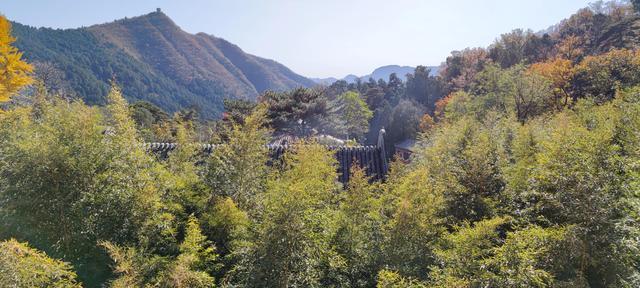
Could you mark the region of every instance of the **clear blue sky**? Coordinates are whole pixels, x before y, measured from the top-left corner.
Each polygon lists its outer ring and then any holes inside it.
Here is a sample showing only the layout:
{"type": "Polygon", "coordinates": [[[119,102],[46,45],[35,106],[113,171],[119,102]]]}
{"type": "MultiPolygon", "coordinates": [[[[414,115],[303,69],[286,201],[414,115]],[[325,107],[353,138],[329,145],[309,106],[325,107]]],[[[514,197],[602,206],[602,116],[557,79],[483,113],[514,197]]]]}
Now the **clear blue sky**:
{"type": "Polygon", "coordinates": [[[61,28],[75,28],[148,13],[159,7],[180,26],[189,33],[203,32],[224,38],[238,45],[247,52],[275,60],[306,76],[313,77],[342,77],[350,73],[361,75],[370,73],[374,68],[388,64],[411,65],[439,65],[452,50],[488,45],[499,35],[517,28],[529,28],[537,32],[555,24],[591,2],[583,0],[395,0],[268,0],[70,0],[0,0],[0,12],[12,20],[28,25],[61,28]]]}

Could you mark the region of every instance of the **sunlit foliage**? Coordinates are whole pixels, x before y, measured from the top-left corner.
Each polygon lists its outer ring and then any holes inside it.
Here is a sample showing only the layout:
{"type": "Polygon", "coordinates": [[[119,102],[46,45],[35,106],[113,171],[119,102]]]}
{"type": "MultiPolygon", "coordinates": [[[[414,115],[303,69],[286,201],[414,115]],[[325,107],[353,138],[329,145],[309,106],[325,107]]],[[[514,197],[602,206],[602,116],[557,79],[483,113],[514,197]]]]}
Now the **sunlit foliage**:
{"type": "Polygon", "coordinates": [[[69,264],[61,261],[49,258],[46,254],[30,247],[26,243],[21,243],[11,238],[11,240],[0,242],[0,285],[4,287],[54,287],[67,288],[82,287],[76,279],[76,275],[69,264]]]}

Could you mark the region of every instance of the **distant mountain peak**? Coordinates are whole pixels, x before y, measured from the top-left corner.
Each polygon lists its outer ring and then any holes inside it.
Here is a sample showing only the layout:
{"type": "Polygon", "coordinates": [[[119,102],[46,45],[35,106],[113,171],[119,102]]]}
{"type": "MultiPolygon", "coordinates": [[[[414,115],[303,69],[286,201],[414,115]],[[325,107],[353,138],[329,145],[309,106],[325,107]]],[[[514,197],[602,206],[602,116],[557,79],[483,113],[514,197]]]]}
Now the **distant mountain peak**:
{"type": "Polygon", "coordinates": [[[148,23],[152,23],[156,25],[162,25],[171,26],[180,29],[180,27],[167,15],[159,8],[156,10],[142,15],[131,17],[126,17],[114,20],[114,21],[103,23],[98,24],[94,24],[88,27],[89,28],[114,24],[126,24],[124,25],[138,24],[142,21],[151,21],[148,23]]]}
{"type": "Polygon", "coordinates": [[[350,74],[341,79],[344,80],[351,83],[351,82],[355,82],[359,77],[353,74],[350,74]]]}
{"type": "Polygon", "coordinates": [[[166,14],[160,10],[156,10],[156,11],[148,13],[149,14],[139,16],[139,17],[144,18],[155,18],[163,20],[168,22],[173,25],[176,25],[174,21],[166,14]]]}
{"type": "MultiPolygon", "coordinates": [[[[397,77],[404,81],[406,80],[406,75],[414,72],[415,68],[411,66],[391,65],[387,65],[376,68],[371,74],[360,76],[350,74],[340,79],[337,79],[333,77],[325,78],[313,78],[312,80],[318,84],[325,85],[329,85],[339,80],[343,80],[349,83],[355,83],[359,79],[364,82],[372,78],[376,81],[381,79],[387,81],[391,74],[395,73],[397,77]]],[[[431,69],[431,75],[438,75],[438,66],[430,66],[427,68],[431,69]]]]}
{"type": "Polygon", "coordinates": [[[415,69],[415,67],[410,66],[392,65],[384,65],[386,66],[382,66],[375,69],[374,71],[376,70],[393,69],[404,68],[415,69]]]}

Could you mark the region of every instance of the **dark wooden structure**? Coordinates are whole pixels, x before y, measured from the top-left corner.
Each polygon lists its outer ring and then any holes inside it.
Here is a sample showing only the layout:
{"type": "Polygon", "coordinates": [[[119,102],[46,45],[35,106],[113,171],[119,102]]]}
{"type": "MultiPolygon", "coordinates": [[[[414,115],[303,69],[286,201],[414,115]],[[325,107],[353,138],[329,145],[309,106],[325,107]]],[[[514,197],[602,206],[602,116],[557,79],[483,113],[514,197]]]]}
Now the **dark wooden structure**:
{"type": "MultiPolygon", "coordinates": [[[[388,166],[384,144],[384,138],[385,130],[381,129],[379,133],[377,145],[365,146],[327,146],[328,149],[335,152],[335,156],[338,164],[339,181],[344,184],[348,183],[350,175],[350,167],[356,164],[363,168],[368,176],[373,180],[383,180],[386,176],[388,170],[388,166]]],[[[149,151],[155,154],[159,154],[165,157],[173,150],[177,147],[177,143],[145,143],[145,148],[149,151]]],[[[272,159],[280,159],[287,150],[292,147],[288,145],[266,145],[272,159]]],[[[202,151],[206,154],[208,154],[221,145],[225,144],[200,144],[202,151]]]]}

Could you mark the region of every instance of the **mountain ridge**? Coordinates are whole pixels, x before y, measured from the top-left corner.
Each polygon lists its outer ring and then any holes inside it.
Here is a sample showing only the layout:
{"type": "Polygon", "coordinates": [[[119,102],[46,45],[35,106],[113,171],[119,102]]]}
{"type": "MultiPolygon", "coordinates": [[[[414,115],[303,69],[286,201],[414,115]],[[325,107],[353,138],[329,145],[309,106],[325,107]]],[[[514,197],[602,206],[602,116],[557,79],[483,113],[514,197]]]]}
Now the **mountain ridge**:
{"type": "Polygon", "coordinates": [[[145,100],[171,112],[196,106],[208,118],[217,117],[222,110],[223,98],[246,99],[256,99],[259,94],[267,90],[280,91],[316,85],[313,81],[292,71],[278,62],[246,53],[238,46],[224,39],[203,33],[191,34],[183,30],[169,17],[160,10],[148,14],[75,29],[34,28],[14,22],[14,32],[17,37],[16,45],[24,52],[25,58],[31,62],[50,62],[60,69],[70,81],[72,89],[89,104],[102,104],[111,79],[122,86],[125,95],[130,101],[145,100]]]}

